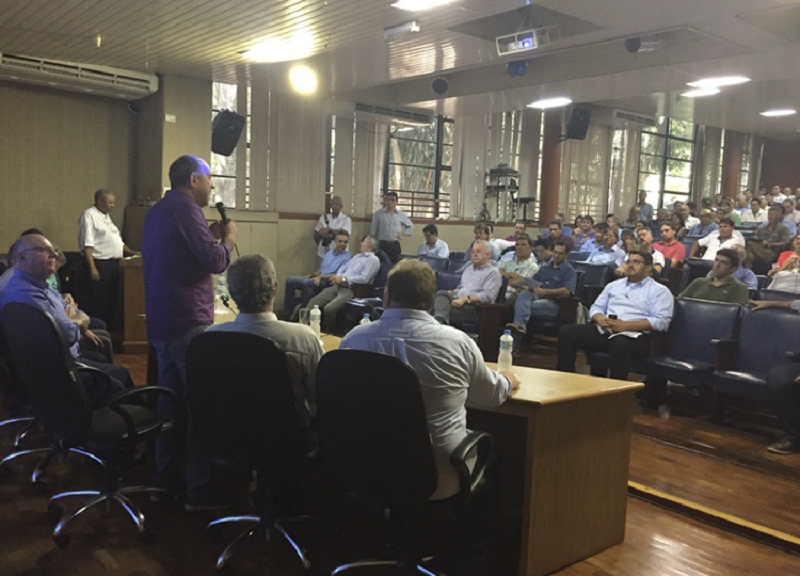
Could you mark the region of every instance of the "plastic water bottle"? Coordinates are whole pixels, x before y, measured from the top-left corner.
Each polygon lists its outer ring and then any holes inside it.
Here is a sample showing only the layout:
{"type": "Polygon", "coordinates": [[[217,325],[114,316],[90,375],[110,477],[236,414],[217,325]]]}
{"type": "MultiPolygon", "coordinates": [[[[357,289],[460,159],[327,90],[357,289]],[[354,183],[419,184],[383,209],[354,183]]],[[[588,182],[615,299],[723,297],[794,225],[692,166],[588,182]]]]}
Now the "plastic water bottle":
{"type": "Polygon", "coordinates": [[[317,337],[321,337],[321,312],[318,305],[314,305],[314,308],[309,312],[310,326],[312,330],[313,330],[317,337]]]}
{"type": "Polygon", "coordinates": [[[512,367],[512,354],[514,341],[512,336],[510,330],[505,330],[503,334],[500,338],[498,361],[498,370],[510,370],[512,367]]]}
{"type": "Polygon", "coordinates": [[[364,313],[362,318],[359,322],[359,325],[364,325],[371,324],[371,322],[369,313],[364,313]]]}

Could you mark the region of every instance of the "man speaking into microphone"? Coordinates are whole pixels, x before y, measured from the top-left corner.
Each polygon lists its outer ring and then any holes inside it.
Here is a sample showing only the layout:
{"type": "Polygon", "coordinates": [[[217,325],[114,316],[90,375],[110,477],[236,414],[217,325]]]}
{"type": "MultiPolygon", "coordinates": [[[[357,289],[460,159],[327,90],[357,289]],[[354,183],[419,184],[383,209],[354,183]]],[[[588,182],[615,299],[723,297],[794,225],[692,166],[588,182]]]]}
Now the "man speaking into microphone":
{"type": "MultiPolygon", "coordinates": [[[[231,262],[231,252],[237,241],[237,228],[232,219],[207,225],[202,208],[209,205],[212,185],[209,165],[202,159],[187,155],[179,157],[170,167],[169,174],[171,189],[148,212],[144,222],[142,250],[148,339],[157,352],[159,385],[171,388],[182,400],[186,398],[185,373],[186,351],[192,338],[206,330],[214,318],[212,275],[224,272],[231,262]]],[[[188,511],[214,510],[224,507],[212,487],[210,464],[196,444],[191,423],[183,421],[158,436],[156,443],[156,472],[154,483],[179,498],[185,493],[185,506],[188,511]]],[[[176,408],[167,397],[161,397],[158,406],[159,413],[172,413],[176,408]]]]}

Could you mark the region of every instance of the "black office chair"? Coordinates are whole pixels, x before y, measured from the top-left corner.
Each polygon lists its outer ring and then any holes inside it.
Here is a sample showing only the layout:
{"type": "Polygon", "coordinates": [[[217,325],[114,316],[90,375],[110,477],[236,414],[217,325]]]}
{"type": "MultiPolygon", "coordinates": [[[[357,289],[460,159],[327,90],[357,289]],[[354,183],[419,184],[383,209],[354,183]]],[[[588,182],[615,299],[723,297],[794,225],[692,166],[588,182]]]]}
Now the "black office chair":
{"type": "MultiPolygon", "coordinates": [[[[438,476],[418,377],[412,368],[392,356],[359,350],[337,350],[324,355],[317,369],[317,398],[322,442],[328,456],[349,497],[381,511],[387,510],[397,555],[393,560],[368,560],[345,564],[334,570],[333,575],[361,566],[396,565],[400,574],[434,574],[422,567],[418,538],[420,524],[430,497],[436,490],[438,476]]],[[[489,434],[473,431],[450,457],[459,477],[460,489],[453,501],[453,518],[455,525],[484,482],[494,458],[494,441],[489,434]],[[465,461],[472,453],[478,456],[471,474],[465,461]]]]}
{"type": "Polygon", "coordinates": [[[135,522],[143,541],[153,541],[153,535],[145,529],[145,517],[128,496],[140,492],[165,493],[162,489],[144,486],[120,487],[120,471],[129,461],[129,455],[134,446],[153,437],[170,424],[170,420],[143,405],[131,404],[127,402],[141,402],[149,393],[164,393],[175,397],[173,391],[157,387],[142,387],[124,390],[110,398],[106,403],[93,409],[90,405],[79,377],[79,370],[95,370],[75,364],[59,327],[50,314],[36,307],[20,303],[9,303],[3,309],[2,323],[8,349],[18,375],[28,393],[36,419],[55,438],[57,445],[82,448],[105,466],[99,489],[66,492],[55,495],[49,501],[48,516],[59,520],[53,532],[53,539],[59,547],[67,547],[71,537],[63,532],[68,523],[90,508],[102,502],[111,501],[118,503],[135,522]],[[66,516],[56,502],[69,496],[92,496],[90,500],[75,512],[66,516]]]}
{"type": "Polygon", "coordinates": [[[31,473],[30,480],[34,490],[41,495],[47,491],[47,484],[39,478],[57,455],[61,456],[71,453],[81,454],[103,465],[102,461],[94,455],[74,446],[63,445],[48,438],[43,446],[21,449],[22,443],[30,434],[41,430],[32,414],[30,403],[27,393],[15,370],[6,345],[4,336],[0,330],[0,387],[3,393],[5,409],[13,416],[0,422],[0,427],[18,427],[13,443],[15,450],[5,455],[0,462],[0,478],[9,478],[14,474],[10,464],[20,458],[32,455],[38,455],[43,457],[31,473]]]}
{"type": "Polygon", "coordinates": [[[247,522],[255,525],[239,534],[219,555],[216,566],[220,571],[242,542],[260,530],[266,530],[268,535],[279,532],[294,549],[307,570],[311,565],[303,550],[286,531],[284,524],[297,518],[288,518],[281,507],[286,505],[291,487],[309,465],[316,450],[316,438],[311,428],[303,426],[293,388],[286,354],[270,339],[247,333],[229,332],[208,332],[194,338],[187,352],[187,379],[188,403],[198,438],[213,459],[222,465],[243,467],[257,472],[259,514],[219,518],[208,525],[208,530],[215,532],[228,523],[247,522]]]}
{"type": "Polygon", "coordinates": [[[664,400],[668,381],[679,383],[691,389],[697,389],[708,386],[712,374],[715,368],[716,354],[711,342],[714,339],[731,339],[737,337],[742,308],[737,304],[724,303],[682,298],[675,300],[674,314],[669,325],[665,354],[646,358],[647,376],[645,387],[645,397],[649,404],[656,407],[664,400]]]}

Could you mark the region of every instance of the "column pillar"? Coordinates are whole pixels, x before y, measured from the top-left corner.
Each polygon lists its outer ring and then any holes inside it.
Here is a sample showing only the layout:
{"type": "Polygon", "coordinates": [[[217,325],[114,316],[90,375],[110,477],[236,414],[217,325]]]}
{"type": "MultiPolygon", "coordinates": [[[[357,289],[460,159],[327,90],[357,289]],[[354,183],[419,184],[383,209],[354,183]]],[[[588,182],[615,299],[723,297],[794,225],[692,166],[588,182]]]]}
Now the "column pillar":
{"type": "Polygon", "coordinates": [[[724,145],[721,174],[721,192],[723,196],[736,201],[739,191],[739,177],[741,169],[741,164],[742,152],[745,135],[740,132],[725,130],[724,145]]]}
{"type": "Polygon", "coordinates": [[[544,225],[552,220],[558,210],[561,167],[561,140],[563,121],[563,111],[559,109],[545,113],[542,153],[541,193],[540,204],[540,223],[544,225]]]}

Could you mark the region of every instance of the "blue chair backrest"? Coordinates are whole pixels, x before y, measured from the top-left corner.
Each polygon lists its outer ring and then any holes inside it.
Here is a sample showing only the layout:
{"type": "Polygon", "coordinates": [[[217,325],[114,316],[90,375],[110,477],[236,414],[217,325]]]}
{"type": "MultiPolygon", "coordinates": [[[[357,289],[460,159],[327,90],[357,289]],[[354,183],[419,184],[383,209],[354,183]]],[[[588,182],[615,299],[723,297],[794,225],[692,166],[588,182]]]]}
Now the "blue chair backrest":
{"type": "Polygon", "coordinates": [[[574,262],[587,260],[591,253],[590,252],[576,251],[572,251],[568,253],[567,257],[569,260],[574,262]]]}
{"type": "Polygon", "coordinates": [[[425,255],[421,255],[417,257],[422,261],[426,263],[435,271],[447,271],[450,261],[449,259],[430,256],[425,255]]]}
{"type": "Polygon", "coordinates": [[[786,292],[777,290],[759,289],[755,295],[754,300],[783,301],[791,301],[800,299],[800,294],[792,292],[786,292]]]}
{"type": "Polygon", "coordinates": [[[613,269],[609,264],[577,261],[572,263],[576,270],[580,270],[584,272],[584,286],[605,286],[614,278],[613,269]]]}
{"type": "Polygon", "coordinates": [[[436,272],[436,290],[453,290],[457,288],[461,280],[461,275],[453,273],[445,272],[436,272]]]}
{"type": "Polygon", "coordinates": [[[754,311],[743,308],[738,349],[736,353],[736,370],[765,374],[769,369],[785,361],[785,351],[800,349],[796,338],[800,331],[800,314],[794,310],[773,308],[754,311]]]}
{"type": "Polygon", "coordinates": [[[456,262],[462,262],[466,260],[466,252],[462,251],[450,251],[449,256],[449,260],[456,262]]]}
{"type": "Polygon", "coordinates": [[[384,251],[379,250],[377,254],[381,262],[380,268],[372,285],[376,288],[382,288],[386,286],[389,272],[394,265],[384,251]]]}
{"type": "Polygon", "coordinates": [[[677,359],[693,359],[714,364],[716,352],[709,342],[713,339],[731,339],[737,337],[743,307],[736,304],[682,298],[675,300],[673,317],[669,327],[667,356],[677,359]]]}

